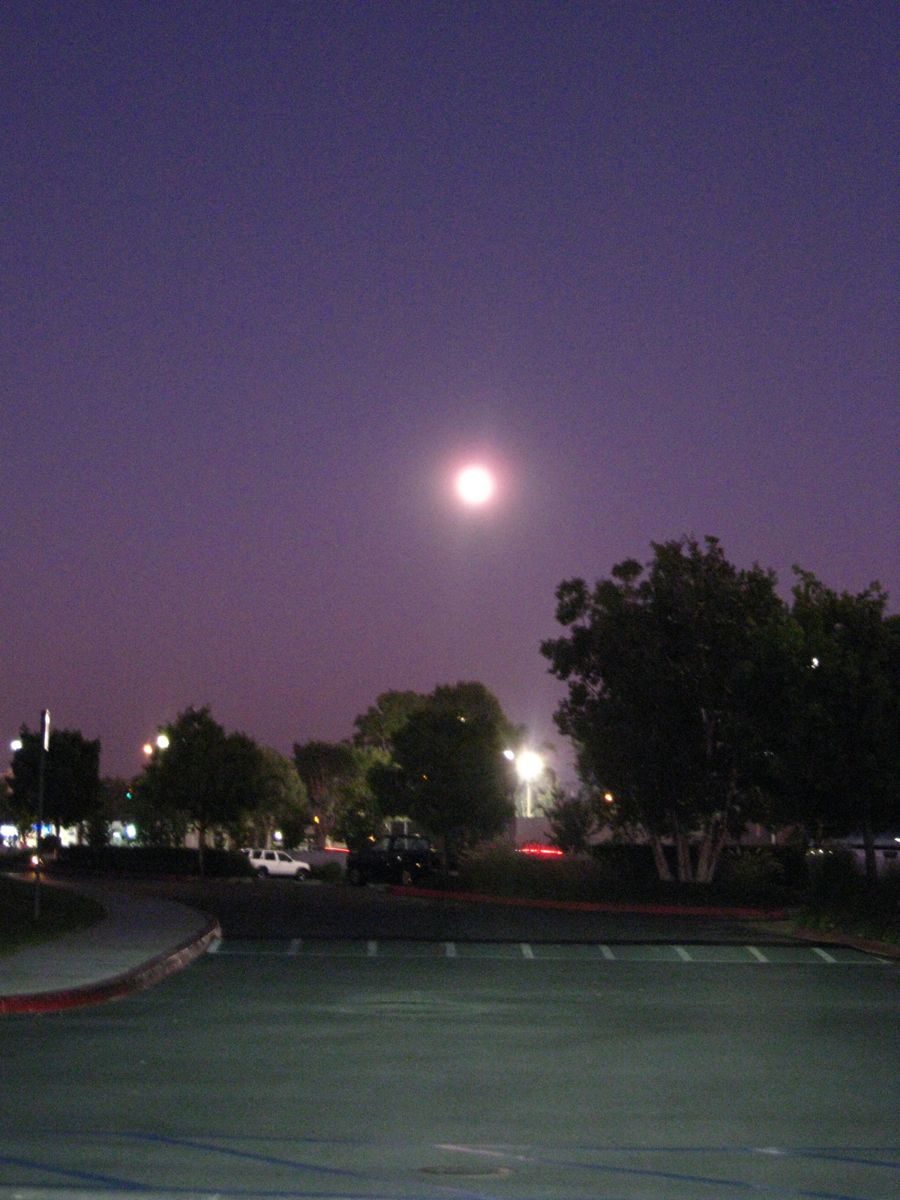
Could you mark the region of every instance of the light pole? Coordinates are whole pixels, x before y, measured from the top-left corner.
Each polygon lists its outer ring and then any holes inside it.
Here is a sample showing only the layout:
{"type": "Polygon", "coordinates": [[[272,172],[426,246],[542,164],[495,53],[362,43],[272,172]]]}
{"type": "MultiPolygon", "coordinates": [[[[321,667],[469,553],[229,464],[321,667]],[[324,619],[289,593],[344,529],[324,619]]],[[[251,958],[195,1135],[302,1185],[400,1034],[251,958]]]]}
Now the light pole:
{"type": "Polygon", "coordinates": [[[41,726],[38,767],[37,822],[35,871],[34,908],[34,919],[39,920],[41,913],[41,835],[43,824],[46,759],[49,752],[50,724],[50,710],[44,709],[41,713],[41,726]]]}

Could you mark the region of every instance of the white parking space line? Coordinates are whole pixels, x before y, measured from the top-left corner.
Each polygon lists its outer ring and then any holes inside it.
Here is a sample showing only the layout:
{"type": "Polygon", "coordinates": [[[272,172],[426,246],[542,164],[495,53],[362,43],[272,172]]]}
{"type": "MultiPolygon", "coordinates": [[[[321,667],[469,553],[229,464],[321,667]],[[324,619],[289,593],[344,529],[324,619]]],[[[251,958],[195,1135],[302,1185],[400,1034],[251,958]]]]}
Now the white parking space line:
{"type": "Polygon", "coordinates": [[[824,950],[818,947],[812,947],[814,953],[820,957],[824,961],[831,964],[838,962],[834,957],[824,950]]]}
{"type": "Polygon", "coordinates": [[[482,959],[489,961],[508,960],[550,962],[573,962],[620,965],[682,963],[694,966],[763,964],[776,967],[790,963],[846,966],[891,965],[891,960],[841,947],[832,954],[818,946],[785,944],[766,945],[765,952],[755,945],[727,944],[717,953],[715,943],[682,945],[658,943],[583,943],[571,944],[559,943],[438,941],[429,943],[417,941],[362,939],[324,939],[297,937],[283,940],[213,939],[206,952],[220,959],[229,956],[304,960],[310,957],[330,958],[441,959],[462,962],[482,959]]]}

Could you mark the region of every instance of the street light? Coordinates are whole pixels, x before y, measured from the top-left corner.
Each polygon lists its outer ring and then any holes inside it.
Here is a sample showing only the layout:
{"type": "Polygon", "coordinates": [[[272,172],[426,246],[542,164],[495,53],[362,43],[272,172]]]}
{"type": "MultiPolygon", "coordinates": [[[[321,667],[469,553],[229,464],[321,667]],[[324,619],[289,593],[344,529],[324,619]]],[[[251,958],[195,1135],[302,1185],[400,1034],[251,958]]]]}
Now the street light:
{"type": "Polygon", "coordinates": [[[529,749],[522,749],[514,758],[517,774],[525,789],[524,817],[529,818],[533,817],[532,804],[532,784],[544,771],[544,761],[538,753],[529,749]]]}
{"type": "Polygon", "coordinates": [[[170,739],[166,733],[162,732],[156,736],[153,742],[146,742],[142,748],[144,754],[147,758],[151,757],[155,749],[162,751],[166,750],[170,745],[170,739]]]}

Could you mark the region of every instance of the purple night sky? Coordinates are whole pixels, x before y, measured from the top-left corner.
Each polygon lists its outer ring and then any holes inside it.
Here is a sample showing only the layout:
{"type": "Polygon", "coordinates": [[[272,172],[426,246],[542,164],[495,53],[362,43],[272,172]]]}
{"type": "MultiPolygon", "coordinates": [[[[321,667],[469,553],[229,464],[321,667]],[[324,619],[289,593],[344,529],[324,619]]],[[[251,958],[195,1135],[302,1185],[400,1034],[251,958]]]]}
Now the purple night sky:
{"type": "Polygon", "coordinates": [[[603,578],[622,557],[650,558],[650,541],[716,534],[733,562],[774,567],[787,594],[796,561],[836,588],[859,591],[876,578],[899,600],[895,242],[892,216],[898,10],[893,3],[430,2],[278,0],[5,0],[0,12],[4,89],[2,680],[0,731],[11,737],[49,706],[55,723],[102,739],[104,774],[135,774],[145,739],[186,705],[210,704],[217,720],[285,753],[307,738],[341,739],[380,692],[481,679],[512,718],[568,755],[551,721],[561,687],[548,676],[539,641],[556,635],[554,589],[564,577],[603,578]],[[466,510],[451,489],[455,468],[483,460],[499,475],[495,501],[466,510]]]}

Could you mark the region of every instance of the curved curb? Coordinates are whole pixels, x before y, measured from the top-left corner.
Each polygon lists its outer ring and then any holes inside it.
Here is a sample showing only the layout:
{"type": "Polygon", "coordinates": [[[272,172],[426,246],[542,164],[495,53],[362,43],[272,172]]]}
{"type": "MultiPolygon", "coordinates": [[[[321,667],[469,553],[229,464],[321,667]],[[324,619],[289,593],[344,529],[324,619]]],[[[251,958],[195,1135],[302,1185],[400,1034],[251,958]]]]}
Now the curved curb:
{"type": "Polygon", "coordinates": [[[426,899],[438,899],[581,912],[623,913],[668,916],[698,916],[726,918],[780,920],[786,919],[787,914],[782,910],[766,910],[744,907],[652,904],[578,901],[544,900],[432,889],[412,886],[390,885],[387,890],[392,895],[416,897],[426,899]]]}
{"type": "Polygon", "coordinates": [[[57,1012],[112,1001],[154,985],[187,966],[206,951],[211,943],[222,936],[218,918],[209,918],[204,931],[179,944],[175,949],[161,953],[135,968],[102,981],[54,991],[0,996],[0,1014],[29,1014],[57,1012]]]}

